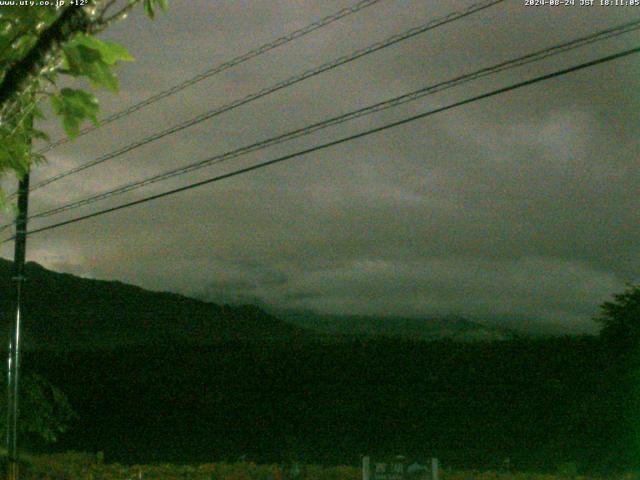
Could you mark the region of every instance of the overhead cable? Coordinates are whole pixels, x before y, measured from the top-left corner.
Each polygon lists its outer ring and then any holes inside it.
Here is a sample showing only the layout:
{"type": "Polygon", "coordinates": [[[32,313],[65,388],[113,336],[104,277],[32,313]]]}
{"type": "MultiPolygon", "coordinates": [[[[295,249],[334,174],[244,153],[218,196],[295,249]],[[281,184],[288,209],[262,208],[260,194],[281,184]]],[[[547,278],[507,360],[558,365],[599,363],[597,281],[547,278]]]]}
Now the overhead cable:
{"type": "Polygon", "coordinates": [[[310,78],[365,56],[446,24],[457,20],[502,2],[505,0],[485,0],[474,4],[464,9],[430,21],[423,25],[412,28],[402,33],[390,37],[311,69],[229,103],[149,136],[78,166],[65,171],[36,183],[31,188],[31,192],[57,181],[117,157],[162,138],[198,124],[224,113],[310,78]]]}
{"type": "MultiPolygon", "coordinates": [[[[213,157],[177,168],[103,192],[96,194],[50,209],[33,214],[28,218],[31,220],[50,216],[81,207],[162,181],[254,152],[300,137],[308,135],[323,129],[407,103],[487,76],[542,60],[546,58],[623,34],[640,29],[640,19],[620,25],[602,30],[590,35],[582,37],[484,68],[380,102],[273,137],[217,155],[213,157]]],[[[12,225],[8,224],[0,227],[0,231],[12,225]]]]}
{"type": "MultiPolygon", "coordinates": [[[[32,235],[82,221],[116,211],[155,200],[243,174],[260,169],[298,157],[306,155],[393,128],[446,111],[484,99],[488,98],[587,68],[625,57],[634,54],[640,53],[640,46],[574,66],[543,75],[456,102],[390,123],[293,153],[214,177],[147,197],[66,220],[30,231],[27,235],[32,235]]],[[[13,236],[1,243],[13,240],[13,236]]]]}
{"type": "MultiPolygon", "coordinates": [[[[363,0],[350,7],[344,8],[334,13],[293,32],[278,38],[257,48],[211,68],[197,75],[126,108],[100,120],[99,125],[90,125],[80,130],[78,136],[82,136],[103,126],[125,117],[158,101],[175,94],[199,82],[247,61],[291,42],[306,35],[377,3],[382,0],[363,0]]],[[[51,150],[70,141],[70,137],[64,137],[51,143],[37,152],[41,154],[51,150]]]]}

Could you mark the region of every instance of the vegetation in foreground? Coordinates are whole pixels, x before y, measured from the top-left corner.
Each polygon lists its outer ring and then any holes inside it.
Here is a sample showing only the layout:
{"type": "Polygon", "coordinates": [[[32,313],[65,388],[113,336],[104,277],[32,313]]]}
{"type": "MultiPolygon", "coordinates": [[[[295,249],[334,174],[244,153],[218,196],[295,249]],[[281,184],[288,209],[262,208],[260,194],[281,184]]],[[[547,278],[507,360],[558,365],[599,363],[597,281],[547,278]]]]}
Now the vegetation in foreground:
{"type": "Polygon", "coordinates": [[[312,341],[256,309],[244,312],[174,296],[157,294],[109,282],[85,282],[41,269],[31,271],[30,284],[52,294],[30,297],[30,327],[60,341],[90,325],[103,337],[126,338],[131,325],[167,325],[167,339],[171,317],[141,316],[137,323],[135,313],[149,307],[147,314],[164,309],[182,320],[186,308],[198,307],[201,332],[217,333],[218,343],[165,345],[157,335],[147,343],[124,348],[27,350],[23,356],[24,388],[29,374],[41,379],[31,408],[23,397],[22,419],[36,427],[22,431],[21,446],[26,450],[43,453],[104,450],[106,461],[128,464],[222,462],[244,457],[260,464],[278,463],[293,458],[307,464],[357,465],[359,456],[366,453],[374,458],[401,453],[412,458],[439,457],[443,464],[458,469],[497,470],[508,457],[514,471],[557,472],[558,466],[573,461],[579,473],[606,474],[640,469],[640,357],[636,350],[640,320],[640,287],[631,288],[603,305],[601,337],[523,338],[494,342],[416,341],[387,338],[358,338],[332,342],[312,341]],[[53,300],[69,298],[69,285],[86,286],[77,303],[53,300]],[[77,328],[51,330],[65,310],[77,328]],[[60,410],[52,385],[57,387],[67,408],[60,410]],[[118,320],[132,320],[118,329],[118,320]],[[39,310],[35,298],[48,306],[39,310]],[[105,308],[110,300],[119,310],[105,308]],[[164,300],[152,308],[158,295],[164,300]]]}
{"type": "MultiPolygon", "coordinates": [[[[114,463],[103,463],[100,455],[69,452],[62,454],[29,456],[22,466],[21,474],[23,479],[94,480],[122,480],[127,479],[170,480],[174,479],[207,480],[213,479],[220,480],[359,480],[363,477],[360,468],[352,466],[333,466],[301,465],[297,474],[291,473],[290,466],[276,464],[260,465],[248,462],[226,463],[208,463],[196,465],[159,464],[155,465],[125,465],[114,463]]],[[[443,469],[438,473],[441,480],[590,480],[603,477],[590,477],[578,474],[573,464],[560,465],[556,474],[549,474],[497,471],[466,471],[443,469]]],[[[621,480],[638,480],[640,476],[636,473],[628,473],[615,476],[621,480]]],[[[426,477],[407,475],[406,479],[421,480],[426,477]]]]}

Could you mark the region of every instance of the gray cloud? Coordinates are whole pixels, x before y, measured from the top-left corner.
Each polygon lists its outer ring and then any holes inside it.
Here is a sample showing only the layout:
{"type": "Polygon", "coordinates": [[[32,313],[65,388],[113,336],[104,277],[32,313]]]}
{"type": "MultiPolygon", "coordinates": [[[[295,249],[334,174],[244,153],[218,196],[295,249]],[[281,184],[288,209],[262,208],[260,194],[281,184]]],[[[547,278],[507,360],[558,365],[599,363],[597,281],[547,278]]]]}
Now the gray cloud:
{"type": "MultiPolygon", "coordinates": [[[[284,164],[156,202],[31,237],[28,257],[55,269],[229,301],[258,301],[279,307],[311,308],[328,312],[419,316],[452,313],[483,317],[509,315],[536,318],[575,330],[592,331],[591,317],[601,302],[637,278],[640,270],[638,188],[638,60],[632,57],[497,97],[284,164]]],[[[621,7],[526,8],[520,0],[511,1],[318,77],[54,185],[33,195],[32,212],[221,152],[444,79],[626,21],[637,9],[621,7]]],[[[351,3],[347,1],[196,2],[174,2],[171,13],[151,23],[137,14],[108,33],[108,37],[128,45],[138,60],[121,68],[122,94],[101,96],[106,113],[115,110],[351,3]]],[[[33,175],[40,179],[80,163],[364,45],[466,5],[468,1],[429,2],[387,0],[348,19],[194,87],[51,153],[48,162],[33,175]]],[[[528,77],[633,46],[639,34],[633,34],[487,79],[284,145],[106,202],[105,206],[180,185],[413,114],[528,77]]]]}

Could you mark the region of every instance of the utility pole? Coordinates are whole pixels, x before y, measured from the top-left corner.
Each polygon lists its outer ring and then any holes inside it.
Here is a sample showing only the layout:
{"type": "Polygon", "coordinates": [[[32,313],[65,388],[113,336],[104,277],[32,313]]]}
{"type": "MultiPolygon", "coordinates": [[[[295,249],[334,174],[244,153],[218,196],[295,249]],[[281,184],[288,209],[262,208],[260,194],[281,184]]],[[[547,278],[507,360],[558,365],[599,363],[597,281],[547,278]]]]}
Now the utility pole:
{"type": "Polygon", "coordinates": [[[29,171],[26,172],[19,183],[17,204],[18,208],[16,225],[13,272],[12,276],[13,290],[13,298],[11,316],[12,323],[10,331],[7,372],[7,426],[8,480],[18,480],[18,434],[17,430],[18,422],[18,396],[20,349],[20,332],[22,316],[22,300],[25,277],[24,271],[26,252],[26,243],[29,187],[29,171]]]}

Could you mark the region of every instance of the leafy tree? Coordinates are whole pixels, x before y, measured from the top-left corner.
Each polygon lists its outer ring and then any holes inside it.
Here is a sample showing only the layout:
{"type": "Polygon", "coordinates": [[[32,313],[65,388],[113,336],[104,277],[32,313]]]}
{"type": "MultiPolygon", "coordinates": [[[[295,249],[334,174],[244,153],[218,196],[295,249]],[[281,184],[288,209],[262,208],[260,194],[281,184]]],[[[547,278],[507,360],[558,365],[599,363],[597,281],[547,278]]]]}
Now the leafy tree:
{"type": "Polygon", "coordinates": [[[609,343],[625,348],[630,347],[635,347],[640,345],[640,285],[631,285],[622,293],[614,295],[614,301],[609,301],[602,304],[600,315],[594,319],[602,325],[600,333],[601,337],[609,343]]]}
{"type": "MultiPolygon", "coordinates": [[[[87,0],[82,7],[67,2],[47,2],[51,6],[34,6],[26,5],[0,6],[0,177],[12,172],[19,178],[27,173],[34,162],[43,161],[43,157],[32,152],[31,145],[34,138],[48,139],[47,134],[34,127],[34,119],[43,119],[40,101],[50,99],[53,113],[60,117],[66,133],[72,138],[79,133],[81,122],[88,120],[98,124],[99,105],[95,95],[81,88],[58,87],[60,75],[73,79],[72,85],[83,79],[88,80],[92,87],[105,88],[115,92],[119,86],[113,69],[120,61],[130,61],[134,59],[123,46],[94,37],[113,23],[126,17],[136,5],[142,4],[148,16],[153,18],[157,9],[167,10],[169,0],[87,0]]],[[[62,392],[43,378],[35,375],[22,377],[20,386],[21,434],[34,434],[47,441],[54,441],[67,427],[74,414],[62,392]]],[[[0,411],[0,426],[4,430],[5,415],[0,411]]],[[[0,190],[0,205],[5,203],[4,193],[0,190]]],[[[4,409],[6,405],[0,399],[0,410],[4,409]]]]}
{"type": "MultiPolygon", "coordinates": [[[[48,443],[55,442],[60,434],[66,431],[70,423],[76,416],[65,395],[60,389],[52,385],[40,375],[30,374],[21,378],[20,389],[20,417],[19,428],[21,434],[43,440],[48,443]]],[[[6,430],[6,417],[5,402],[0,402],[0,432],[4,437],[6,430]]],[[[0,388],[4,393],[5,383],[0,381],[0,388]]]]}
{"type": "Polygon", "coordinates": [[[640,456],[640,302],[640,285],[629,285],[624,292],[614,295],[612,300],[602,304],[600,314],[595,319],[602,327],[600,333],[607,361],[600,363],[600,371],[606,391],[593,404],[599,418],[606,415],[613,430],[611,436],[617,438],[617,442],[610,442],[614,449],[610,456],[618,466],[638,468],[640,456]]]}
{"type": "MultiPolygon", "coordinates": [[[[72,137],[79,133],[81,123],[86,120],[98,123],[98,102],[95,96],[81,88],[60,88],[56,85],[61,75],[77,80],[86,78],[92,86],[118,91],[118,81],[113,69],[119,62],[134,60],[123,46],[96,38],[95,35],[113,23],[126,17],[136,5],[142,4],[147,14],[153,18],[157,9],[167,10],[169,0],[88,0],[85,6],[70,5],[69,1],[57,8],[51,0],[51,6],[0,6],[0,176],[13,172],[20,178],[28,171],[32,163],[44,160],[43,156],[31,153],[31,143],[34,138],[48,139],[47,134],[34,127],[32,120],[44,117],[38,102],[46,98],[50,99],[53,112],[61,117],[66,134],[72,137]]],[[[0,203],[5,200],[0,190],[0,203]]]]}

